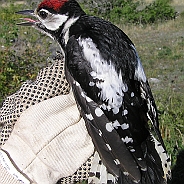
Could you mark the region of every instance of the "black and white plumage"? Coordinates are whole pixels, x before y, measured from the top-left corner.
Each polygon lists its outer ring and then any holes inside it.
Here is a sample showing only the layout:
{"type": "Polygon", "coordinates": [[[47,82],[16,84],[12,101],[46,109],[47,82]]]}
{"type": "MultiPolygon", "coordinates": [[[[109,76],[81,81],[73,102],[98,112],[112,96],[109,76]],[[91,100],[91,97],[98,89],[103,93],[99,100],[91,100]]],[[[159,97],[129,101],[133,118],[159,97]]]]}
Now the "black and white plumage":
{"type": "MultiPolygon", "coordinates": [[[[102,171],[106,167],[106,172],[99,171],[99,175],[107,172],[113,183],[118,183],[129,184],[133,183],[152,184],[158,184],[165,183],[170,176],[170,160],[168,156],[160,133],[156,106],[140,60],[134,45],[124,32],[109,22],[96,17],[86,15],[75,0],[44,0],[38,7],[35,12],[26,10],[18,13],[32,15],[38,18],[39,21],[26,18],[26,22],[19,25],[30,25],[45,33],[58,42],[65,56],[65,70],[67,78],[72,87],[75,98],[82,116],[85,120],[86,126],[96,148],[96,158],[102,159],[102,171]]],[[[97,183],[95,177],[101,178],[92,174],[89,180],[93,183],[97,183]]],[[[94,163],[93,169],[98,167],[94,163]]]]}

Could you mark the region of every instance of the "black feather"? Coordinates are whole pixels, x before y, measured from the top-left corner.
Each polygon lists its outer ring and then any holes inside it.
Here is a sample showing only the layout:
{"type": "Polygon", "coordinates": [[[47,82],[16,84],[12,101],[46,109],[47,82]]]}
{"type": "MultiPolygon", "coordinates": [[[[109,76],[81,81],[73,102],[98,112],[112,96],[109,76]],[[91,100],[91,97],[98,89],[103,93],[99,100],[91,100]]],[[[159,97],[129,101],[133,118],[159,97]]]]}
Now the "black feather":
{"type": "MultiPolygon", "coordinates": [[[[89,100],[87,102],[85,97],[81,96],[82,93],[86,95],[86,94],[83,90],[80,85],[76,83],[72,76],[66,75],[71,84],[77,103],[79,104],[82,115],[85,120],[88,131],[91,136],[96,148],[101,156],[102,160],[111,173],[119,177],[121,172],[125,172],[129,173],[129,177],[133,180],[139,181],[141,178],[139,168],[138,170],[137,165],[128,149],[127,148],[120,138],[116,130],[112,130],[112,132],[108,132],[105,127],[107,123],[110,123],[105,115],[101,109],[102,114],[99,118],[95,115],[95,111],[98,107],[100,109],[99,105],[90,98],[86,96],[89,100]],[[93,119],[89,120],[85,115],[92,115],[93,119]],[[115,164],[116,159],[118,160],[119,164],[115,164]],[[107,144],[110,146],[111,150],[108,149],[107,144]]],[[[67,67],[72,68],[70,63],[75,64],[79,66],[81,55],[80,48],[77,42],[73,36],[69,41],[67,47],[67,52],[66,57],[67,61],[67,67]],[[73,51],[77,48],[77,52],[73,51]]],[[[74,67],[75,69],[78,67],[74,67]]]]}
{"type": "Polygon", "coordinates": [[[66,56],[66,63],[67,79],[71,82],[74,94],[82,116],[85,120],[88,131],[101,158],[104,164],[110,172],[119,178],[119,183],[127,183],[139,182],[143,184],[160,184],[165,182],[165,174],[162,161],[167,158],[165,147],[159,129],[158,116],[156,106],[151,91],[135,48],[130,39],[120,29],[108,22],[98,18],[82,15],[75,24],[72,25],[69,32],[69,40],[65,48],[66,56]],[[104,73],[104,77],[93,77],[92,73],[95,72],[98,62],[102,62],[99,66],[109,67],[109,71],[114,66],[113,73],[107,71],[103,68],[97,68],[98,72],[104,73]],[[152,138],[154,134],[159,141],[164,151],[163,153],[158,153],[157,145],[152,138]],[[101,85],[113,90],[114,96],[110,99],[102,97],[111,92],[105,91],[101,85]],[[112,104],[117,100],[120,105],[116,110],[112,109],[115,107],[107,107],[112,99],[112,104]],[[112,75],[116,75],[120,81],[109,81],[112,75]],[[108,123],[113,125],[112,131],[108,132],[106,127],[108,123]],[[94,111],[99,108],[101,114],[99,118],[94,111]],[[119,85],[122,89],[120,90],[115,88],[119,85]],[[114,160],[119,160],[116,166],[114,160]],[[90,119],[85,115],[89,115],[93,118],[90,119]],[[95,58],[97,60],[95,65],[94,62],[95,58]],[[90,54],[94,55],[92,59],[90,54]],[[87,47],[91,48],[86,51],[87,47]],[[150,120],[151,126],[148,125],[150,120]],[[108,144],[111,150],[107,147],[108,144]],[[95,51],[93,53],[86,53],[95,51]],[[164,159],[161,158],[163,155],[164,159]],[[93,83],[93,85],[88,84],[93,83]]]}

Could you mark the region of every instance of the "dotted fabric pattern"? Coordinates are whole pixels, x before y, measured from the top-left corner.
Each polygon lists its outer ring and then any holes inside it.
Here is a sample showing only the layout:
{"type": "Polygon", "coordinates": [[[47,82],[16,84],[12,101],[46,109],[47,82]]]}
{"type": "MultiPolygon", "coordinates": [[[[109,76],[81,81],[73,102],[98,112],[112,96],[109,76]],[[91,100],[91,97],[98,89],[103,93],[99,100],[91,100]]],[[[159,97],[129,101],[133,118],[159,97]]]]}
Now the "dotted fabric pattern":
{"type": "Polygon", "coordinates": [[[73,174],[72,176],[64,178],[62,178],[56,183],[59,184],[69,184],[76,183],[88,180],[89,175],[92,163],[94,157],[92,155],[87,161],[87,162],[82,165],[78,170],[78,171],[73,174]]]}
{"type": "Polygon", "coordinates": [[[3,105],[0,109],[0,145],[3,145],[8,138],[13,128],[13,126],[19,117],[20,117],[21,113],[32,105],[34,105],[42,101],[59,95],[68,94],[70,89],[68,82],[66,80],[64,73],[64,63],[61,59],[61,57],[57,56],[53,61],[52,65],[41,70],[40,71],[35,81],[27,81],[23,83],[21,87],[17,92],[10,96],[4,101],[3,105]]]}
{"type": "MultiPolygon", "coordinates": [[[[20,116],[22,112],[31,106],[36,104],[44,100],[60,95],[68,94],[70,90],[70,86],[66,80],[64,73],[64,63],[61,54],[58,54],[53,60],[53,64],[50,66],[40,70],[37,77],[35,81],[27,81],[23,83],[21,87],[17,92],[6,98],[6,99],[3,103],[2,107],[0,109],[0,148],[4,144],[11,134],[13,129],[14,125],[20,116]]],[[[86,161],[72,176],[60,179],[56,184],[68,184],[75,183],[87,180],[93,156],[86,161]]]]}

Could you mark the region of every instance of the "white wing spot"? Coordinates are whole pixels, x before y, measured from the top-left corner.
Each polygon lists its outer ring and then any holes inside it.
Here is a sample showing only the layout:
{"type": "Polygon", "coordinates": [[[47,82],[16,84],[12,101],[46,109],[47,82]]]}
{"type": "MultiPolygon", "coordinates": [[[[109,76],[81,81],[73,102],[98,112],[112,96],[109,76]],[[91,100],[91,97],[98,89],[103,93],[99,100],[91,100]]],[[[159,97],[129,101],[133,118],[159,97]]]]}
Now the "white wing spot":
{"type": "Polygon", "coordinates": [[[147,168],[146,167],[144,168],[141,167],[141,171],[147,171],[147,168]]]}
{"type": "Polygon", "coordinates": [[[114,128],[112,125],[112,122],[106,124],[106,129],[108,132],[112,132],[114,128]]]}
{"type": "Polygon", "coordinates": [[[90,82],[89,85],[90,86],[94,86],[96,84],[94,82],[90,82]]]}
{"type": "Polygon", "coordinates": [[[133,143],[133,139],[128,137],[127,135],[124,139],[123,137],[122,140],[124,143],[133,143]]]}
{"type": "Polygon", "coordinates": [[[111,151],[112,150],[109,144],[106,144],[107,148],[111,151]]]}
{"type": "Polygon", "coordinates": [[[92,115],[93,114],[86,114],[87,119],[92,120],[94,119],[92,115]]]}
{"type": "Polygon", "coordinates": [[[128,110],[125,109],[123,112],[123,114],[124,116],[128,114],[128,110]]]}
{"type": "Polygon", "coordinates": [[[113,125],[113,127],[117,129],[120,125],[121,126],[119,122],[120,121],[115,120],[112,125],[113,125]]]}
{"type": "Polygon", "coordinates": [[[134,97],[134,92],[132,92],[131,95],[131,97],[134,97]]]}
{"type": "Polygon", "coordinates": [[[95,113],[97,117],[101,117],[103,115],[103,111],[98,107],[95,109],[95,113]]]}
{"type": "Polygon", "coordinates": [[[102,104],[101,106],[105,111],[107,108],[108,107],[104,104],[102,104]]]}
{"type": "Polygon", "coordinates": [[[120,161],[117,159],[114,160],[114,161],[116,165],[120,165],[120,161]]]}
{"type": "Polygon", "coordinates": [[[127,84],[124,84],[123,88],[122,88],[124,92],[127,92],[128,91],[128,87],[127,84]]]}
{"type": "Polygon", "coordinates": [[[146,166],[145,168],[141,168],[142,171],[147,171],[147,170],[146,166]]]}
{"type": "Polygon", "coordinates": [[[81,95],[84,99],[86,96],[84,92],[81,92],[81,95]]]}
{"type": "Polygon", "coordinates": [[[106,106],[108,111],[112,110],[110,109],[112,108],[108,105],[109,106],[106,106]]]}
{"type": "Polygon", "coordinates": [[[119,110],[119,108],[118,107],[114,107],[112,110],[114,114],[118,114],[119,110]]]}
{"type": "Polygon", "coordinates": [[[130,149],[131,152],[135,152],[135,149],[130,149]]]}
{"type": "Polygon", "coordinates": [[[99,131],[99,135],[102,136],[102,133],[100,129],[99,131]]]}
{"type": "Polygon", "coordinates": [[[123,172],[124,175],[127,176],[130,174],[127,172],[123,172]]]}
{"type": "Polygon", "coordinates": [[[92,102],[92,99],[86,96],[86,101],[88,102],[92,102]]]}
{"type": "Polygon", "coordinates": [[[121,127],[124,131],[125,130],[129,128],[129,124],[124,123],[124,124],[121,125],[121,127]]]}
{"type": "Polygon", "coordinates": [[[97,73],[93,71],[89,74],[94,78],[97,76],[97,73]]]}
{"type": "Polygon", "coordinates": [[[76,86],[80,86],[80,85],[76,80],[75,84],[76,86]]]}
{"type": "Polygon", "coordinates": [[[139,180],[133,180],[134,183],[139,183],[141,181],[139,180]]]}

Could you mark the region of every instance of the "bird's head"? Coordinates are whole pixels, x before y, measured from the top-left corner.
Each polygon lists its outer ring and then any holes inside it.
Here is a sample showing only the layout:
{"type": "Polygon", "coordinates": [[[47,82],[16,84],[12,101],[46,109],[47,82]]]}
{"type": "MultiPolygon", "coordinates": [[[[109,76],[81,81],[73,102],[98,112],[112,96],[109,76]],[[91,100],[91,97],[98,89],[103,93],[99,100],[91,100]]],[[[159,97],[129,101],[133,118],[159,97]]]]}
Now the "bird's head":
{"type": "Polygon", "coordinates": [[[58,32],[62,33],[63,29],[66,29],[72,25],[81,15],[85,14],[79,5],[75,0],[43,0],[38,6],[35,10],[25,10],[17,12],[16,13],[34,17],[33,19],[31,18],[23,18],[24,22],[18,23],[18,25],[27,26],[31,26],[37,29],[53,38],[55,38],[55,34],[58,32]]]}

